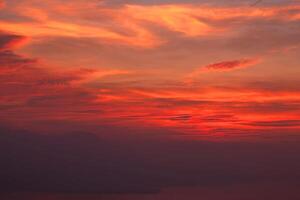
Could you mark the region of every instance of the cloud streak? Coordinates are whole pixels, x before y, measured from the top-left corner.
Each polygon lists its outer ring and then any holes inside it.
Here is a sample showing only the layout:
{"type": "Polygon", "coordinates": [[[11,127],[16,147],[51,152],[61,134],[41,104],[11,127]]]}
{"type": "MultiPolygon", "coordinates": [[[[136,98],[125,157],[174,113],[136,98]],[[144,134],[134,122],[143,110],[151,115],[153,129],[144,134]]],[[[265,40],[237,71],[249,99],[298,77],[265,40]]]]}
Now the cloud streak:
{"type": "Polygon", "coordinates": [[[224,72],[231,71],[243,68],[249,67],[255,65],[260,62],[260,59],[239,59],[237,60],[233,60],[218,62],[203,66],[198,69],[197,69],[188,75],[187,76],[185,80],[185,83],[191,83],[198,77],[206,73],[213,72],[224,72]]]}
{"type": "Polygon", "coordinates": [[[211,64],[203,67],[205,69],[203,70],[219,71],[223,71],[234,70],[234,69],[247,67],[255,64],[259,61],[255,59],[241,59],[239,60],[235,60],[227,61],[216,63],[211,64]]]}

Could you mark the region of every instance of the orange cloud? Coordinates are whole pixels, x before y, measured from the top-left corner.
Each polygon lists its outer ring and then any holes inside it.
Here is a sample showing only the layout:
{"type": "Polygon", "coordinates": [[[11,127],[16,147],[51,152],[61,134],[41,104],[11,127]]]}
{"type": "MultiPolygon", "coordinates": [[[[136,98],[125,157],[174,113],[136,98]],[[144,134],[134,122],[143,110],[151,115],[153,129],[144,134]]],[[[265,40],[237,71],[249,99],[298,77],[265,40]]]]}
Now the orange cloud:
{"type": "Polygon", "coordinates": [[[235,30],[223,20],[238,20],[243,21],[259,19],[264,20],[287,20],[292,21],[299,20],[300,6],[264,7],[266,8],[248,7],[228,7],[224,8],[199,5],[182,5],[176,4],[151,6],[139,5],[127,5],[122,7],[108,8],[92,3],[64,4],[54,1],[50,3],[47,2],[39,6],[30,2],[24,2],[12,10],[20,15],[32,18],[35,22],[10,22],[0,21],[0,26],[7,31],[14,32],[18,34],[24,34],[31,37],[41,37],[48,36],[85,38],[97,38],[101,41],[116,43],[145,48],[151,48],[156,47],[164,43],[165,39],[150,26],[150,24],[158,25],[172,32],[178,32],[188,37],[194,37],[223,35],[228,32],[235,30]]]}
{"type": "Polygon", "coordinates": [[[60,86],[79,85],[85,83],[91,83],[94,81],[99,81],[101,78],[114,76],[121,75],[126,75],[131,73],[131,71],[127,70],[109,69],[103,70],[93,69],[89,69],[67,70],[59,70],[55,69],[57,70],[49,70],[49,76],[46,76],[45,78],[38,81],[41,85],[48,86],[60,86]]]}
{"type": "Polygon", "coordinates": [[[44,37],[48,36],[59,37],[89,38],[96,38],[103,39],[106,41],[121,43],[135,46],[146,47],[152,47],[157,45],[163,42],[158,40],[152,34],[147,31],[143,29],[139,29],[133,24],[130,26],[135,32],[136,35],[132,36],[128,36],[103,28],[95,26],[91,26],[80,24],[76,24],[69,22],[50,21],[46,21],[41,23],[20,23],[4,22],[0,22],[0,26],[1,26],[7,31],[17,33],[22,33],[28,36],[33,37],[44,37]]]}
{"type": "Polygon", "coordinates": [[[194,11],[184,6],[136,6],[128,5],[126,7],[127,13],[136,19],[141,20],[149,21],[153,23],[161,25],[172,31],[179,32],[191,37],[205,35],[213,34],[222,31],[217,29],[202,21],[196,17],[194,11]]]}
{"type": "Polygon", "coordinates": [[[224,26],[219,26],[210,24],[209,21],[213,20],[218,21],[231,20],[236,19],[243,20],[247,20],[259,18],[266,20],[282,19],[283,20],[296,20],[299,16],[300,10],[300,6],[272,7],[263,8],[249,7],[237,7],[221,8],[196,5],[170,5],[148,6],[127,5],[126,8],[128,15],[132,16],[137,19],[148,21],[161,25],[173,31],[184,33],[187,36],[195,37],[194,36],[219,34],[226,30],[224,26]]]}
{"type": "Polygon", "coordinates": [[[5,4],[4,0],[0,0],[0,9],[4,7],[5,5],[5,4]]]}

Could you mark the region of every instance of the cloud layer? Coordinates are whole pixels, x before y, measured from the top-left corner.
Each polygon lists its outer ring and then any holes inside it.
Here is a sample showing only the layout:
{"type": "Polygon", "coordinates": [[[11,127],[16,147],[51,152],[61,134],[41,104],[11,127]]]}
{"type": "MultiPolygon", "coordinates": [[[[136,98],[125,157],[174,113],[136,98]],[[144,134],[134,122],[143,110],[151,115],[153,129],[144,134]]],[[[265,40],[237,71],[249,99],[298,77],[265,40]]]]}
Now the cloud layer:
{"type": "MultiPolygon", "coordinates": [[[[164,139],[159,134],[148,137],[138,137],[128,134],[133,130],[127,129],[109,129],[108,137],[102,138],[90,133],[80,133],[76,132],[45,135],[41,133],[37,134],[22,130],[9,129],[2,127],[0,137],[1,151],[0,156],[2,164],[0,168],[1,178],[0,184],[1,192],[15,192],[77,194],[134,193],[143,194],[156,193],[166,188],[179,187],[189,187],[194,186],[203,187],[208,189],[225,188],[230,185],[234,188],[244,185],[265,184],[276,188],[276,184],[283,185],[287,183],[292,187],[299,185],[299,175],[298,170],[300,163],[298,156],[299,146],[295,141],[290,143],[272,142],[263,142],[255,144],[244,142],[240,143],[230,142],[210,142],[186,140],[187,141],[164,139]],[[122,138],[115,138],[111,135],[119,133],[122,138]]],[[[289,190],[280,187],[280,191],[294,191],[284,195],[290,195],[292,199],[297,199],[297,193],[293,190],[289,190]]],[[[248,192],[243,195],[246,199],[252,195],[248,192]]],[[[264,199],[263,195],[256,194],[258,199],[264,199]]],[[[273,193],[265,192],[259,192],[265,195],[269,195],[273,193]]],[[[281,193],[278,199],[283,198],[281,193]]],[[[136,132],[137,135],[145,133],[136,132]]]]}
{"type": "Polygon", "coordinates": [[[276,1],[264,1],[254,6],[252,1],[199,0],[177,1],[168,0],[142,1],[132,0],[120,1],[76,0],[72,1],[60,0],[9,0],[4,2],[0,0],[0,175],[0,199],[91,199],[124,200],[179,199],[237,199],[299,199],[299,177],[300,85],[299,81],[300,25],[300,6],[298,2],[276,1]],[[121,196],[110,195],[102,196],[110,192],[121,196]]]}

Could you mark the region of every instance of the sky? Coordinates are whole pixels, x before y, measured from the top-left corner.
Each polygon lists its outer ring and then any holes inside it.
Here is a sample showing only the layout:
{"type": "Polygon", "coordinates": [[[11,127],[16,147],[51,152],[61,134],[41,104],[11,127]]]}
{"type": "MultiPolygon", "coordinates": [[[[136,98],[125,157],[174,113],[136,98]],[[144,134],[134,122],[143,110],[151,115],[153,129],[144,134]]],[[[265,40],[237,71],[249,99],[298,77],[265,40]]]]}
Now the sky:
{"type": "Polygon", "coordinates": [[[266,0],[260,1],[242,0],[119,0],[0,0],[0,166],[0,193],[7,199],[49,200],[72,199],[80,200],[151,199],[197,199],[201,196],[203,200],[228,199],[299,199],[297,192],[299,183],[300,105],[300,0],[266,0]]]}

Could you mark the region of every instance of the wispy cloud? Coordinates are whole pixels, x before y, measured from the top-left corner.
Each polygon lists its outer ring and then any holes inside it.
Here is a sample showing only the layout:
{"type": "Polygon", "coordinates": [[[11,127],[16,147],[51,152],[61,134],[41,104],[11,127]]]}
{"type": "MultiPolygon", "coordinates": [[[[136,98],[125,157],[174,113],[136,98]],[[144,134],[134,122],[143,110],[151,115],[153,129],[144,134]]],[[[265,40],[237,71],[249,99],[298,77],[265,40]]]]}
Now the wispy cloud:
{"type": "Polygon", "coordinates": [[[206,66],[203,67],[204,70],[221,71],[234,70],[234,69],[246,67],[256,64],[259,61],[256,59],[242,59],[238,60],[224,61],[222,62],[210,64],[206,66]]]}
{"type": "Polygon", "coordinates": [[[10,9],[17,14],[31,20],[16,23],[0,21],[0,25],[6,30],[34,37],[49,36],[61,37],[90,38],[97,38],[101,41],[105,41],[111,43],[116,43],[145,48],[157,47],[165,43],[165,39],[153,29],[153,26],[159,26],[162,28],[175,33],[180,33],[187,37],[210,37],[227,33],[234,32],[234,27],[226,26],[230,21],[237,21],[245,22],[259,19],[265,21],[276,20],[295,21],[299,20],[300,6],[294,6],[270,7],[263,8],[249,7],[235,7],[221,8],[209,6],[204,6],[200,4],[189,4],[185,5],[178,4],[158,5],[154,6],[144,5],[125,5],[121,7],[114,8],[102,6],[98,6],[92,3],[62,4],[58,1],[53,1],[53,3],[45,2],[38,5],[30,1],[24,2],[20,5],[10,9]],[[83,19],[76,18],[79,12],[83,19]],[[104,20],[105,22],[99,23],[99,20],[104,20]],[[51,14],[55,11],[55,17],[51,14]]]}
{"type": "Polygon", "coordinates": [[[188,83],[192,82],[194,79],[200,76],[205,73],[212,72],[223,72],[235,70],[247,67],[252,66],[260,62],[260,59],[256,59],[254,58],[252,59],[243,59],[233,60],[218,62],[210,64],[203,66],[189,74],[187,76],[185,79],[185,82],[188,83]]]}
{"type": "Polygon", "coordinates": [[[0,50],[10,49],[20,45],[26,41],[27,39],[27,38],[23,36],[10,34],[6,34],[0,31],[0,50]]]}

